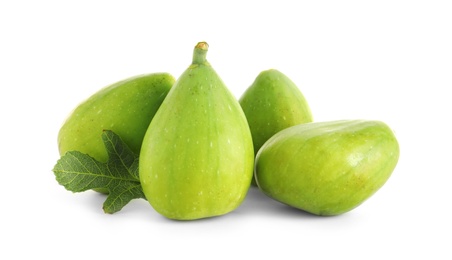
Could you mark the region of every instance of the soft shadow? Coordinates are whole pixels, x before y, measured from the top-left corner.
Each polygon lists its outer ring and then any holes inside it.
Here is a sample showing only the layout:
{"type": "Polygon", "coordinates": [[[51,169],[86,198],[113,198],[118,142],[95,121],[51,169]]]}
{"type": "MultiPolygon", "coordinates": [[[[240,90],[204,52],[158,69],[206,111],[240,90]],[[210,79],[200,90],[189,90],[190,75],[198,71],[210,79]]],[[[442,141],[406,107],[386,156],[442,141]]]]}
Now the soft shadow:
{"type": "MultiPolygon", "coordinates": [[[[164,217],[154,210],[150,204],[145,199],[135,199],[128,203],[123,209],[118,212],[114,213],[114,215],[125,215],[129,216],[134,215],[140,218],[151,219],[155,221],[166,223],[209,223],[223,220],[226,218],[231,218],[235,219],[240,218],[271,217],[285,218],[308,219],[317,220],[333,218],[337,218],[341,216],[319,216],[287,205],[279,202],[265,195],[258,187],[252,186],[249,190],[246,197],[240,206],[235,210],[227,214],[221,216],[217,216],[188,221],[184,220],[175,220],[164,217]]],[[[89,196],[83,196],[91,211],[101,214],[105,214],[103,211],[102,206],[108,195],[92,191],[91,190],[89,196]]]]}
{"type": "Polygon", "coordinates": [[[85,192],[81,194],[76,194],[81,196],[84,201],[83,202],[87,204],[91,211],[95,212],[99,212],[103,214],[104,214],[103,208],[103,204],[107,197],[107,195],[105,194],[90,190],[85,192]]]}
{"type": "Polygon", "coordinates": [[[236,210],[238,214],[245,215],[261,216],[264,215],[284,217],[298,218],[321,219],[330,218],[333,216],[319,216],[287,205],[277,201],[269,197],[262,192],[258,187],[252,186],[248,192],[247,196],[241,206],[236,210]]]}

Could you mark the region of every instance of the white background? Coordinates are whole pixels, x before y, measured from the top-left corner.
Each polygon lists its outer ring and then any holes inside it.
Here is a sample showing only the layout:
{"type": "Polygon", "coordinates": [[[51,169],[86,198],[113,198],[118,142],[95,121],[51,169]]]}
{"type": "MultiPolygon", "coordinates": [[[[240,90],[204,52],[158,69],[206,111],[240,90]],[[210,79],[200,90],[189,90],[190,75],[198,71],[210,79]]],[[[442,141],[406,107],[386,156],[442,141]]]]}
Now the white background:
{"type": "Polygon", "coordinates": [[[450,1],[217,1],[51,1],[0,1],[0,98],[1,142],[0,219],[1,259],[168,259],[241,259],[245,258],[302,259],[410,259],[451,259],[452,142],[451,138],[452,34],[452,9],[450,1]],[[135,200],[115,215],[104,214],[101,208],[105,196],[92,192],[73,194],[57,184],[51,170],[59,157],[56,140],[59,128],[68,114],[77,104],[102,87],[128,77],[144,73],[166,71],[177,77],[190,65],[193,47],[200,40],[210,44],[208,59],[237,98],[243,93],[260,71],[274,67],[289,76],[299,87],[309,102],[316,121],[343,119],[372,119],[384,121],[394,129],[401,146],[400,162],[386,185],[355,210],[337,217],[317,217],[286,207],[266,197],[258,189],[251,189],[245,201],[236,211],[220,217],[190,222],[171,221],[157,214],[145,200],[135,200]]]}

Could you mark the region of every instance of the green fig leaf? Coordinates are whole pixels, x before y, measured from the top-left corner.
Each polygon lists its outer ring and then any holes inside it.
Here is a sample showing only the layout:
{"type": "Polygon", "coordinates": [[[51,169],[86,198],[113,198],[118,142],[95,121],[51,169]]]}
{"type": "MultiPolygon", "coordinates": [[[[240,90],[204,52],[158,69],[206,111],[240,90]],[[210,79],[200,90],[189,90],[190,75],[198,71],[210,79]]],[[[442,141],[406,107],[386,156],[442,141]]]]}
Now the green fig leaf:
{"type": "Polygon", "coordinates": [[[108,195],[106,200],[103,205],[103,209],[105,213],[112,214],[119,211],[133,199],[141,198],[146,199],[142,190],[138,174],[138,156],[132,152],[126,144],[122,141],[120,137],[110,130],[105,130],[102,135],[102,139],[107,150],[109,159],[106,163],[100,162],[88,155],[77,151],[69,151],[59,159],[53,169],[57,182],[68,190],[74,192],[81,192],[93,189],[100,189],[108,191],[108,195]]]}

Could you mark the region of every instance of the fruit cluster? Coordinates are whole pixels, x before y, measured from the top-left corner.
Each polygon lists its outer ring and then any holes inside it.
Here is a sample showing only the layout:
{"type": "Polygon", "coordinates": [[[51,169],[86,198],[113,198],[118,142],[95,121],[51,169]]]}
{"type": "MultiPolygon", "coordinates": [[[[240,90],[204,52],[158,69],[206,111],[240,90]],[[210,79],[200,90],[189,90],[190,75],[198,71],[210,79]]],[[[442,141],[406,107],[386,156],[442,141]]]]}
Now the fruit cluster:
{"type": "MultiPolygon", "coordinates": [[[[70,151],[78,151],[88,155],[100,162],[108,161],[108,153],[102,142],[101,134],[105,130],[110,130],[117,134],[139,158],[138,174],[143,194],[155,210],[167,218],[181,220],[191,220],[221,215],[231,212],[239,206],[246,196],[250,186],[257,186],[263,193],[280,202],[318,215],[337,215],[352,210],[381,188],[393,172],[399,158],[399,146],[393,131],[384,122],[367,120],[347,120],[327,122],[313,122],[311,111],[301,91],[286,75],[274,69],[261,72],[239,100],[234,97],[206,59],[208,44],[201,42],[195,46],[192,63],[177,80],[168,73],[156,73],[133,77],[104,88],[79,105],[69,116],[61,128],[58,137],[59,152],[62,156],[70,151]]],[[[108,189],[100,185],[94,190],[109,193],[108,189]]]]}

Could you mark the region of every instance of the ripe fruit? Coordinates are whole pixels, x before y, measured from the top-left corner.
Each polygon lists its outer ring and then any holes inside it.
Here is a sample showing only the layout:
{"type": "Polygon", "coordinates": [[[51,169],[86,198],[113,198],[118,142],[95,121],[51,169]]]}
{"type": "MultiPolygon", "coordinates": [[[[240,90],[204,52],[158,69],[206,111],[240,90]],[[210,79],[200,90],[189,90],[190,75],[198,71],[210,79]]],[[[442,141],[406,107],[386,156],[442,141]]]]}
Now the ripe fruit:
{"type": "Polygon", "coordinates": [[[312,122],[312,114],[305,98],[297,86],[285,75],[279,71],[274,69],[270,69],[262,72],[258,75],[253,83],[244,93],[239,100],[241,106],[246,116],[252,135],[255,154],[271,136],[284,129],[296,125],[304,123],[312,122]]]}
{"type": "MultiPolygon", "coordinates": [[[[106,162],[108,158],[107,152],[102,139],[102,134],[103,130],[111,130],[121,137],[131,150],[137,154],[139,153],[144,135],[151,120],[170,89],[176,80],[169,73],[155,73],[132,77],[106,87],[98,91],[76,107],[68,117],[60,129],[58,136],[58,145],[60,156],[64,155],[68,151],[78,151],[87,154],[101,162],[106,162]]],[[[96,189],[96,191],[107,193],[107,191],[102,189],[96,189]]]]}
{"type": "Polygon", "coordinates": [[[192,63],[176,82],[151,123],[146,133],[140,155],[139,176],[146,198],[156,211],[168,218],[182,220],[187,220],[203,218],[225,214],[235,209],[244,200],[252,178],[254,155],[251,136],[247,122],[238,102],[225,85],[206,59],[208,45],[204,42],[200,42],[195,46],[192,63]]]}
{"type": "Polygon", "coordinates": [[[356,207],[381,188],[390,176],[396,165],[399,157],[399,145],[391,129],[384,123],[377,121],[352,120],[302,124],[285,129],[275,135],[266,142],[258,153],[256,159],[255,174],[258,186],[266,195],[285,204],[319,215],[336,215],[344,213],[356,207]]]}

